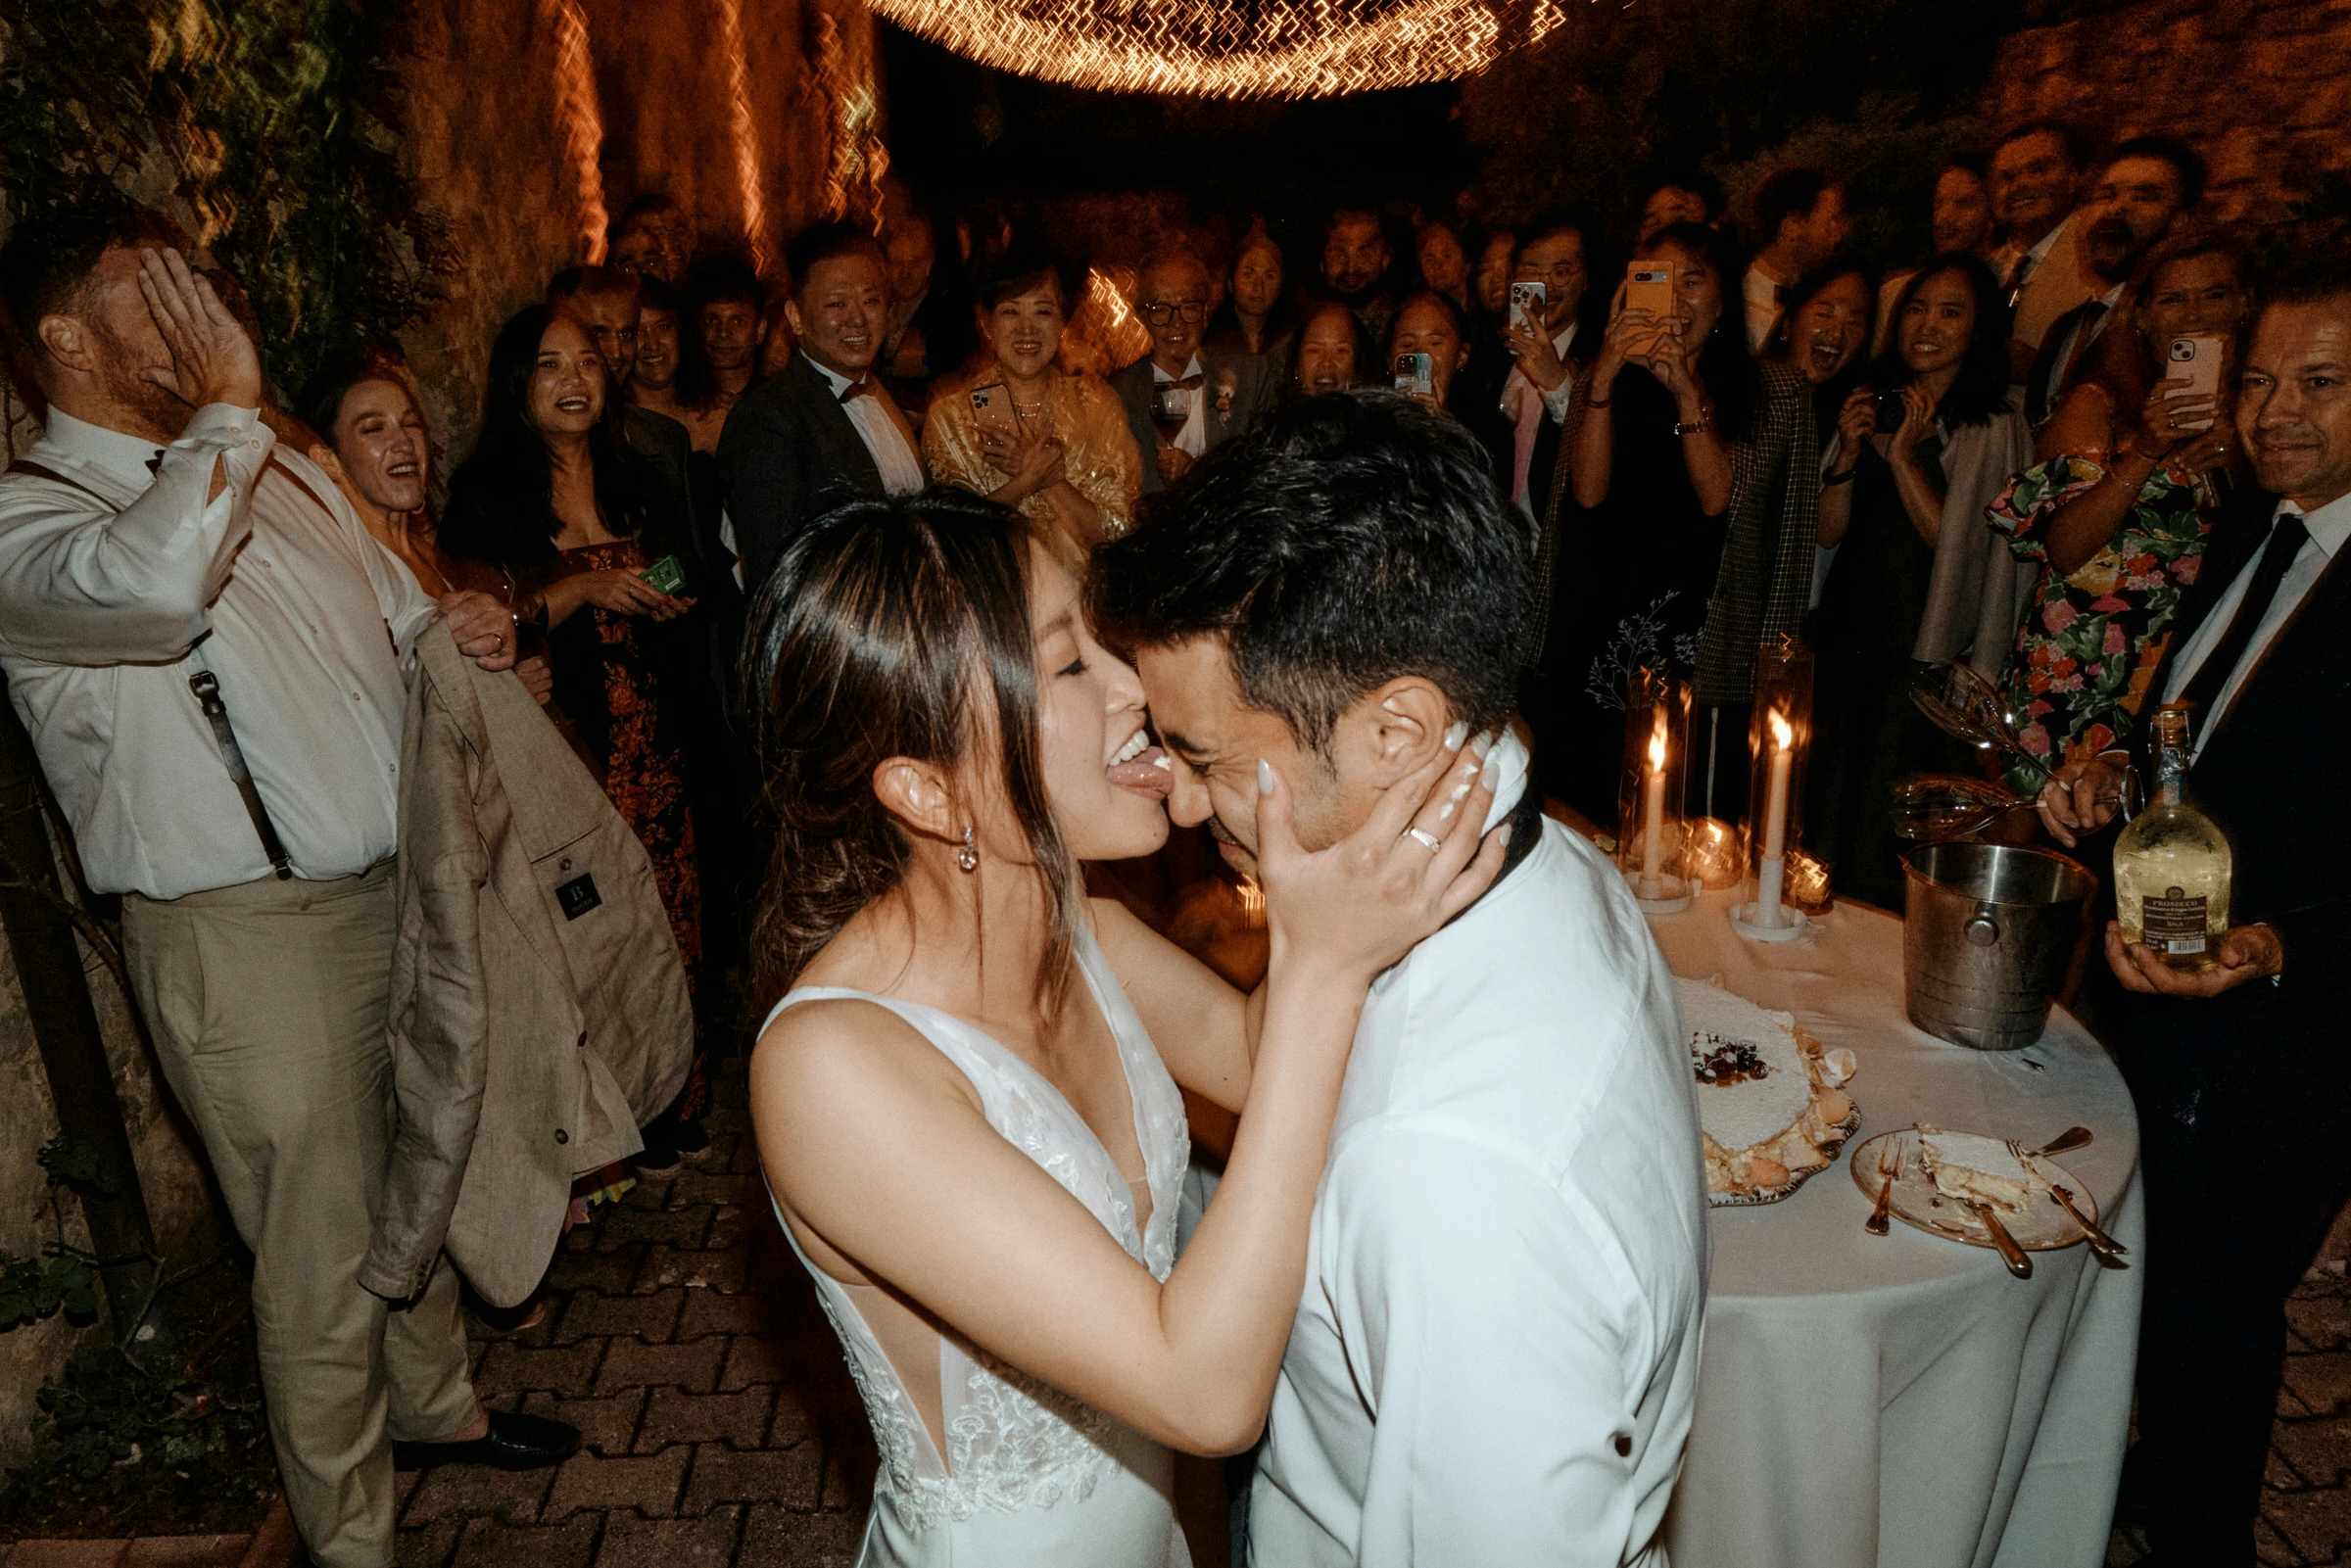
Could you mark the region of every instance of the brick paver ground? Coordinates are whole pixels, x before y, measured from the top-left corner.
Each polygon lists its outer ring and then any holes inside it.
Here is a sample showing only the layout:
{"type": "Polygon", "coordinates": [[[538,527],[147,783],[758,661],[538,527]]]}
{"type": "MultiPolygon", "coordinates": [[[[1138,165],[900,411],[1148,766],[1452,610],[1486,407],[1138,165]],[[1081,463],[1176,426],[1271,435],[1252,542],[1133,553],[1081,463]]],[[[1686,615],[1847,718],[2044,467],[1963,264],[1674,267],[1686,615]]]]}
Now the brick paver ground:
{"type": "MultiPolygon", "coordinates": [[[[476,1330],[476,1384],[495,1407],[551,1413],[581,1427],[584,1449],[556,1471],[515,1475],[467,1468],[402,1477],[400,1568],[847,1568],[854,1560],[876,1463],[863,1412],[809,1286],[770,1217],[750,1148],[739,1075],[723,1075],[709,1149],[672,1176],[647,1178],[620,1204],[569,1235],[552,1267],[546,1321],[525,1331],[476,1330]]],[[[2294,1330],[2260,1533],[2261,1561],[2276,1568],[2351,1567],[2351,1286],[2339,1275],[2313,1276],[2292,1305],[2294,1330]]],[[[2133,1531],[2121,1529],[2109,1556],[2110,1568],[2128,1568],[2142,1555],[2133,1531]]],[[[1196,1558],[1222,1560],[1223,1551],[1195,1544],[1196,1558]]]]}
{"type": "Polygon", "coordinates": [[[459,1467],[402,1477],[399,1558],[402,1568],[849,1568],[861,1534],[875,1461],[865,1418],[809,1286],[767,1212],[736,1074],[726,1075],[709,1121],[713,1146],[672,1175],[643,1178],[625,1200],[567,1236],[551,1271],[547,1315],[538,1326],[506,1333],[475,1324],[476,1385],[494,1407],[552,1414],[582,1429],[583,1450],[557,1469],[520,1475],[459,1467]]]}

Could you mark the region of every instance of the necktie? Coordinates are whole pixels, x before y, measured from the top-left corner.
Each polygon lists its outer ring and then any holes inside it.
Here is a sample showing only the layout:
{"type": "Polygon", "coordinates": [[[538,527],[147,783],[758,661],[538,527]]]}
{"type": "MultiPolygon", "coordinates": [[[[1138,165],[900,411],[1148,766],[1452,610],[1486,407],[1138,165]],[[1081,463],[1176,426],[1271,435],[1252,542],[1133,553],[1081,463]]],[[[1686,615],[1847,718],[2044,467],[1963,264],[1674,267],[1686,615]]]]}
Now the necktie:
{"type": "Polygon", "coordinates": [[[2201,736],[2209,736],[2216,704],[2230,678],[2246,652],[2254,635],[2274,601],[2280,582],[2310,535],[2301,514],[2286,512],[2276,518],[2266,546],[2244,595],[2221,641],[2211,649],[2180,698],[2193,707],[2201,736]]]}
{"type": "Polygon", "coordinates": [[[2004,285],[2007,306],[2013,311],[2016,308],[2021,294],[2035,267],[2035,259],[2029,251],[2021,256],[2011,269],[2004,285]]]}

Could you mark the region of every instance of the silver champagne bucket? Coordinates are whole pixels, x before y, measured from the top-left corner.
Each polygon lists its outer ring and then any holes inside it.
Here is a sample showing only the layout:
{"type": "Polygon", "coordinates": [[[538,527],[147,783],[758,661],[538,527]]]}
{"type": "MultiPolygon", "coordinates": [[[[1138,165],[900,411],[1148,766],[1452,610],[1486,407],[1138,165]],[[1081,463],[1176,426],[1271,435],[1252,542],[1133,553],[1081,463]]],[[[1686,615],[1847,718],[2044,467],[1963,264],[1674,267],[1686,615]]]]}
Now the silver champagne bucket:
{"type": "Polygon", "coordinates": [[[1967,841],[1923,844],[1905,851],[1904,978],[1907,1015],[1915,1025],[1943,1040],[1980,1050],[2018,1050],[2039,1039],[2082,929],[2086,903],[2096,882],[2093,875],[2074,860],[2038,848],[1967,841]]]}

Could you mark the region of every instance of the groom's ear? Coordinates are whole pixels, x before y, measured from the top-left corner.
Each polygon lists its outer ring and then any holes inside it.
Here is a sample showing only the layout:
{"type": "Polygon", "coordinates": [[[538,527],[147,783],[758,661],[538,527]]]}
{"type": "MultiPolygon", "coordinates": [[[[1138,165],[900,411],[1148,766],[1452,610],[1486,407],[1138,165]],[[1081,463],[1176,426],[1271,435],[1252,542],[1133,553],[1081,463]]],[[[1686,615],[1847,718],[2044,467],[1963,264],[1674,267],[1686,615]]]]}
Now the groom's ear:
{"type": "Polygon", "coordinates": [[[1360,771],[1364,782],[1381,788],[1422,768],[1440,746],[1453,716],[1444,693],[1424,677],[1407,676],[1393,679],[1354,704],[1340,719],[1334,735],[1334,751],[1360,771]]]}

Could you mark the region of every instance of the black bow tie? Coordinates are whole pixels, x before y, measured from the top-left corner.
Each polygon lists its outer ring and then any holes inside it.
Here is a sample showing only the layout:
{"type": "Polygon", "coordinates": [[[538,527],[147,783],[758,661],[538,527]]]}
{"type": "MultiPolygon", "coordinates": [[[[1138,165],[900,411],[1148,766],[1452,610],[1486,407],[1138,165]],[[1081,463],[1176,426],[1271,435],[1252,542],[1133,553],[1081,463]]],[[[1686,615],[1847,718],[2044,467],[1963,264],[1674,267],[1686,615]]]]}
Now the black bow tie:
{"type": "Polygon", "coordinates": [[[145,465],[149,473],[153,476],[160,474],[160,468],[166,454],[165,451],[159,449],[154,455],[147,459],[145,465]]]}
{"type": "Polygon", "coordinates": [[[839,400],[844,404],[850,404],[860,397],[878,397],[878,392],[871,377],[863,380],[852,382],[841,389],[839,400]]]}
{"type": "Polygon", "coordinates": [[[1204,374],[1194,374],[1183,378],[1160,382],[1159,386],[1164,389],[1178,390],[1198,390],[1204,386],[1204,374]]]}

